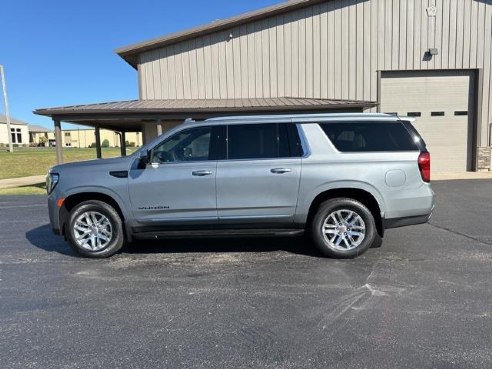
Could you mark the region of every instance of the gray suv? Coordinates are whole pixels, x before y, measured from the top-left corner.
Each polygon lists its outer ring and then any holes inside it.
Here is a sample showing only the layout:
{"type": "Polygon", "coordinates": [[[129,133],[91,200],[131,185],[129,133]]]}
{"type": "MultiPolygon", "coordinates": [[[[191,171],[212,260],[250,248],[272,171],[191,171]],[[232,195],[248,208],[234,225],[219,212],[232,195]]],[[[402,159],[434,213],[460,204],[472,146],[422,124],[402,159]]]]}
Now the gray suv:
{"type": "Polygon", "coordinates": [[[152,141],[128,157],[72,163],[55,166],[48,172],[47,185],[50,222],[54,233],[63,235],[79,254],[89,257],[108,257],[118,252],[125,243],[138,239],[156,239],[178,237],[229,236],[292,236],[307,233],[323,255],[340,258],[351,258],[381,244],[385,229],[428,222],[434,207],[434,195],[430,185],[430,156],[421,137],[409,121],[382,114],[319,114],[309,115],[256,116],[217,118],[197,122],[189,120],[152,141]]]}

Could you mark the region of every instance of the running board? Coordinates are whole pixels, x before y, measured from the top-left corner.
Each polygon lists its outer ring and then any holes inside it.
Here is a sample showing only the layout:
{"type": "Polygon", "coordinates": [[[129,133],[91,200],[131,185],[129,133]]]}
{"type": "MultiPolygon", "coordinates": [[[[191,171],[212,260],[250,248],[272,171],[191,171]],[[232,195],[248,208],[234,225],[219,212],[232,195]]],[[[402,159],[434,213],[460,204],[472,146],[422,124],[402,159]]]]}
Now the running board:
{"type": "Polygon", "coordinates": [[[300,236],[304,234],[304,229],[225,229],[216,229],[214,230],[176,230],[153,232],[147,232],[135,233],[131,236],[136,239],[186,238],[203,237],[213,238],[232,237],[263,237],[284,236],[289,237],[296,236],[300,236]]]}

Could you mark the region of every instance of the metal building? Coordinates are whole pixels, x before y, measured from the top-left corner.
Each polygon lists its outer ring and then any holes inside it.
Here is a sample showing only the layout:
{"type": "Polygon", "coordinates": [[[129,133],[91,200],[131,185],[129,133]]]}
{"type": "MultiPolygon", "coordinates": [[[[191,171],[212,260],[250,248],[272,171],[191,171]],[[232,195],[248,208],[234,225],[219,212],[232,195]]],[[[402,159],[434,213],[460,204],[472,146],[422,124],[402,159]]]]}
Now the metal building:
{"type": "MultiPolygon", "coordinates": [[[[144,137],[150,138],[161,132],[166,121],[180,119],[185,116],[209,116],[236,113],[299,111],[314,111],[366,109],[414,117],[416,126],[423,135],[433,156],[434,171],[489,170],[492,120],[492,0],[300,0],[288,2],[193,29],[118,49],[117,53],[138,71],[140,101],[129,103],[135,106],[153,105],[154,111],[132,110],[132,128],[144,130],[144,137]]],[[[37,110],[38,113],[73,122],[104,125],[106,121],[96,119],[115,115],[111,127],[125,127],[125,103],[118,105],[99,105],[37,110]]]]}

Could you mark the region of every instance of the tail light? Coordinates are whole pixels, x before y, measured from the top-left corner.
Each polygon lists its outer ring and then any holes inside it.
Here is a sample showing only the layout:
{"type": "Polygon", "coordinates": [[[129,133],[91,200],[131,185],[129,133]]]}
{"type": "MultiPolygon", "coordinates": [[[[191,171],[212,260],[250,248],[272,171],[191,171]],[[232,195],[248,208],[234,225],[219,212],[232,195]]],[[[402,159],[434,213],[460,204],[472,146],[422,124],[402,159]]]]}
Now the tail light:
{"type": "Polygon", "coordinates": [[[430,181],[431,158],[430,153],[427,151],[423,152],[421,152],[418,158],[418,164],[421,176],[423,181],[429,183],[430,181]]]}

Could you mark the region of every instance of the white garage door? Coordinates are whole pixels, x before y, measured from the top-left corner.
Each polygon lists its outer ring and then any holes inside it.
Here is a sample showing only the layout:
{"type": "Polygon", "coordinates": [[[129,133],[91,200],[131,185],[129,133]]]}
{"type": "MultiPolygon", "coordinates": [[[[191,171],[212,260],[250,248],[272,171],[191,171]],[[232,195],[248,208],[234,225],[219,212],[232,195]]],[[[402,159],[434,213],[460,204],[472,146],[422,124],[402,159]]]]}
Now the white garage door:
{"type": "Polygon", "coordinates": [[[411,116],[415,118],[414,125],[426,141],[428,150],[432,153],[432,172],[446,172],[471,170],[471,158],[473,109],[474,91],[472,71],[407,71],[405,72],[389,72],[383,73],[381,83],[381,111],[387,113],[396,113],[401,116],[411,116]]]}

